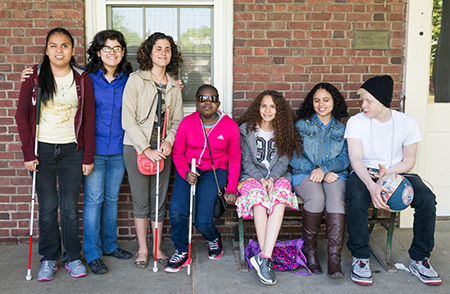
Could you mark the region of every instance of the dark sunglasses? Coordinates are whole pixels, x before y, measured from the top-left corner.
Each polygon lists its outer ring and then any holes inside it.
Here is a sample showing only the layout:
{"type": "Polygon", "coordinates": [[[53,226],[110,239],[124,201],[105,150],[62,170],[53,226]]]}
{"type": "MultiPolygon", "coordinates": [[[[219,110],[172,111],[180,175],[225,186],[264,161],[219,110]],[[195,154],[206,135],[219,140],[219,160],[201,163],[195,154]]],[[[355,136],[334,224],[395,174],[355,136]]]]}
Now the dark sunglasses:
{"type": "Polygon", "coordinates": [[[208,99],[211,102],[215,103],[219,102],[219,96],[217,95],[210,96],[202,95],[198,95],[197,97],[197,101],[202,103],[207,101],[208,99]]]}

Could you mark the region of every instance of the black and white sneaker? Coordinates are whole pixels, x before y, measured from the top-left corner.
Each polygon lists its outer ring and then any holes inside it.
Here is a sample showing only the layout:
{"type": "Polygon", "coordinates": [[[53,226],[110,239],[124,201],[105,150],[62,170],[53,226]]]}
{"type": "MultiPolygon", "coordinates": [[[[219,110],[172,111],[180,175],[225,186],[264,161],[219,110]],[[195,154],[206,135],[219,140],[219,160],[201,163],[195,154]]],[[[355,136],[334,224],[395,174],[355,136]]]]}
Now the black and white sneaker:
{"type": "Polygon", "coordinates": [[[188,252],[180,252],[176,249],[175,252],[170,259],[167,264],[164,268],[164,271],[169,272],[176,272],[180,271],[181,267],[189,265],[188,264],[188,252]]]}
{"type": "Polygon", "coordinates": [[[257,272],[258,276],[260,277],[260,281],[264,284],[269,285],[273,285],[277,282],[273,268],[273,263],[272,259],[268,258],[261,257],[261,252],[257,255],[252,257],[250,260],[251,263],[257,272]]]}
{"type": "Polygon", "coordinates": [[[356,283],[362,285],[372,285],[372,274],[371,272],[369,259],[360,259],[353,257],[351,279],[356,283]]]}
{"type": "Polygon", "coordinates": [[[442,281],[439,275],[433,268],[429,262],[428,258],[423,259],[425,260],[420,261],[410,260],[409,268],[412,274],[413,274],[419,278],[421,282],[425,284],[432,285],[440,285],[442,281]]]}
{"type": "Polygon", "coordinates": [[[222,242],[220,234],[215,240],[211,241],[207,241],[208,249],[208,258],[211,259],[219,259],[223,254],[223,249],[222,242]]]}

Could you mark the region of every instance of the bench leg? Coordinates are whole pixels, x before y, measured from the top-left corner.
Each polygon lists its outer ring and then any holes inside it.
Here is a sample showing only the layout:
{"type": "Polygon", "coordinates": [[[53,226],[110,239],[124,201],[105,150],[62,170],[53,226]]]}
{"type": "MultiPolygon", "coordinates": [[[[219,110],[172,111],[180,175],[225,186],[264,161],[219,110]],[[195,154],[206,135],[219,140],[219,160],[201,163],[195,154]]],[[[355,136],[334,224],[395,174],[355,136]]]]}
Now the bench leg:
{"type": "MultiPolygon", "coordinates": [[[[389,226],[387,229],[386,250],[384,251],[375,241],[371,236],[370,240],[370,244],[369,242],[370,248],[372,253],[375,257],[380,263],[386,271],[391,272],[397,272],[397,269],[391,259],[392,255],[392,240],[396,216],[395,212],[391,213],[389,226]]],[[[372,223],[369,228],[369,233],[373,227],[372,223]]],[[[376,213],[374,208],[374,214],[376,213]]]]}
{"type": "Polygon", "coordinates": [[[238,232],[237,232],[239,239],[239,240],[234,242],[235,252],[236,257],[238,266],[238,270],[241,272],[248,272],[249,268],[245,258],[245,250],[244,229],[244,223],[243,218],[239,218],[238,228],[238,232]]]}

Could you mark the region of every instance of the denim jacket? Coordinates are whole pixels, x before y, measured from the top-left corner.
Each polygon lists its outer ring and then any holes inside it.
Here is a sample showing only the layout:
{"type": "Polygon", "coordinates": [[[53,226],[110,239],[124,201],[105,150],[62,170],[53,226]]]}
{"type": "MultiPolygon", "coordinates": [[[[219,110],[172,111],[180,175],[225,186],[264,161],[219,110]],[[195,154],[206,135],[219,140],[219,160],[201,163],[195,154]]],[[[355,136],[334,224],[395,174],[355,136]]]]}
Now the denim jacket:
{"type": "Polygon", "coordinates": [[[347,169],[350,164],[346,139],[344,138],[345,126],[336,120],[333,116],[327,129],[323,131],[318,116],[315,114],[308,119],[304,120],[298,120],[295,124],[296,129],[302,138],[304,150],[302,155],[295,154],[289,163],[293,168],[292,175],[303,174],[309,174],[318,167],[322,168],[325,175],[331,171],[345,178],[349,175],[347,169]]]}

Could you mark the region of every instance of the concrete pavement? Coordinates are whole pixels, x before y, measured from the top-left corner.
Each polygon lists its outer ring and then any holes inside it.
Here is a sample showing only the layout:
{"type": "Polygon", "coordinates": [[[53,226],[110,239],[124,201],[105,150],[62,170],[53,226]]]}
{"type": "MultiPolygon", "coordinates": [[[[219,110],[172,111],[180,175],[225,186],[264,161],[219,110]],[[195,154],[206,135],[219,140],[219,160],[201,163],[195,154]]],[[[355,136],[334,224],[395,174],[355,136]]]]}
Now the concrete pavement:
{"type": "MultiPolygon", "coordinates": [[[[202,294],[256,293],[260,294],[269,293],[279,294],[284,293],[322,293],[345,294],[362,292],[379,293],[450,293],[450,220],[442,220],[437,222],[435,237],[435,248],[430,259],[433,266],[440,274],[443,281],[442,286],[428,286],[421,283],[418,278],[405,271],[394,273],[387,273],[375,259],[371,256],[371,266],[373,273],[374,284],[368,287],[355,284],[350,279],[352,256],[345,246],[343,252],[343,270],[346,276],[340,280],[333,280],[324,275],[301,276],[288,272],[276,272],[278,283],[273,286],[262,285],[254,270],[244,274],[238,271],[231,240],[224,242],[225,255],[219,260],[208,260],[205,241],[193,243],[193,261],[191,277],[186,274],[186,267],[178,273],[165,273],[161,265],[158,272],[153,274],[151,261],[146,269],[138,269],[133,266],[134,260],[118,260],[112,257],[104,257],[104,261],[109,269],[108,273],[98,276],[92,274],[89,270],[86,277],[75,279],[68,274],[61,262],[53,280],[48,282],[39,282],[36,278],[40,266],[37,245],[33,245],[32,281],[25,280],[27,267],[28,245],[0,245],[0,293],[106,293],[110,294],[121,293],[187,293],[202,294]]],[[[402,229],[396,228],[394,233],[393,248],[393,261],[408,266],[409,258],[407,251],[412,239],[412,229],[402,229]]],[[[326,240],[322,239],[319,242],[319,256],[323,268],[326,272],[326,240]]],[[[386,230],[377,226],[372,234],[383,245],[385,241],[386,230]]],[[[120,242],[121,247],[134,253],[137,249],[137,242],[120,242]]],[[[162,249],[169,254],[173,253],[173,245],[169,242],[165,242],[162,249]]]]}

